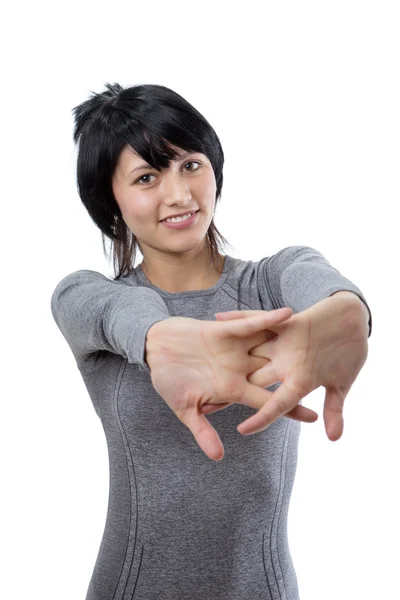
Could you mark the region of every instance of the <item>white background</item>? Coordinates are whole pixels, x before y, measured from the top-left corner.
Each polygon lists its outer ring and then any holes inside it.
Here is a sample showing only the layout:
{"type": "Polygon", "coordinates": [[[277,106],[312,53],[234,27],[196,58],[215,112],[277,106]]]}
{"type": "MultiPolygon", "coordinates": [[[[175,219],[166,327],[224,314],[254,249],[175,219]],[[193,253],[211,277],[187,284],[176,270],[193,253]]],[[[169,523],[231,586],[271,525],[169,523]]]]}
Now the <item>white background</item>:
{"type": "Polygon", "coordinates": [[[316,424],[302,424],[298,467],[289,513],[289,542],[302,600],[368,600],[398,597],[399,492],[398,277],[400,93],[399,84],[400,48],[398,3],[385,1],[287,2],[143,2],[21,2],[3,10],[2,55],[2,254],[4,278],[2,288],[1,545],[2,555],[1,594],[3,599],[84,600],[104,528],[108,498],[108,458],[105,436],[70,350],[52,318],[49,301],[54,287],[68,272],[89,268],[111,276],[112,268],[103,255],[100,233],[81,204],[75,185],[75,152],[72,140],[72,108],[88,98],[90,91],[103,91],[105,82],[118,82],[124,86],[146,83],[163,84],[184,96],[209,120],[220,138],[225,154],[224,187],[216,218],[217,227],[235,248],[226,253],[247,260],[258,260],[292,244],[316,247],[339,271],[362,289],[372,310],[373,324],[368,358],[345,402],[343,437],[332,443],[325,434],[322,412],[325,388],[316,390],[302,402],[320,414],[316,424]]]}

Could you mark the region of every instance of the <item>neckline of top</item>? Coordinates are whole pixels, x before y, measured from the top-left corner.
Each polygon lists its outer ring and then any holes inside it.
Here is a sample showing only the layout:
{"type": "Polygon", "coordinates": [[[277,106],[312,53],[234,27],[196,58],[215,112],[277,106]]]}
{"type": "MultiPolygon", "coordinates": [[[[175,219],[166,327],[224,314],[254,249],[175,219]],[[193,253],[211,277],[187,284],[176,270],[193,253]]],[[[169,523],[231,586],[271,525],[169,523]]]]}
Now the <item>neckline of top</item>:
{"type": "Polygon", "coordinates": [[[191,296],[206,296],[212,294],[222,286],[226,279],[230,270],[233,265],[233,258],[228,255],[224,255],[224,264],[222,273],[218,281],[212,286],[206,289],[190,290],[175,292],[169,292],[156,286],[150,282],[139,264],[134,270],[139,279],[144,282],[150,287],[156,291],[161,295],[168,297],[191,296]]]}

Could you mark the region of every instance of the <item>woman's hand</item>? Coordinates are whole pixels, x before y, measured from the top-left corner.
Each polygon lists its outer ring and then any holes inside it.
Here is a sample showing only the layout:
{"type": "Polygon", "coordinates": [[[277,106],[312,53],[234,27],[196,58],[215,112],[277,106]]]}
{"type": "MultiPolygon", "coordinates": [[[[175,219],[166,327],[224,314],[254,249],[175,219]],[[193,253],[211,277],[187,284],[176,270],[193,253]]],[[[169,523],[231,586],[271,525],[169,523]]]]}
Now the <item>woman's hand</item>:
{"type": "MultiPolygon", "coordinates": [[[[262,357],[269,362],[248,377],[248,381],[264,388],[276,382],[281,382],[280,386],[258,412],[238,426],[238,432],[248,434],[262,431],[275,420],[284,415],[289,416],[301,399],[318,387],[324,386],[326,390],[324,408],[324,419],[327,436],[331,441],[335,441],[341,437],[343,430],[343,412],[344,400],[367,358],[368,348],[364,319],[360,312],[360,302],[341,298],[329,297],[273,327],[278,336],[262,343],[250,350],[250,355],[262,357]]],[[[216,314],[217,321],[250,318],[265,311],[230,311],[216,314]]]]}
{"type": "MultiPolygon", "coordinates": [[[[223,459],[224,449],[218,434],[201,410],[203,404],[223,405],[239,403],[259,409],[269,400],[271,393],[250,382],[247,377],[265,364],[265,358],[249,354],[250,349],[264,342],[276,328],[293,314],[290,307],[250,316],[246,319],[225,322],[208,321],[182,317],[171,317],[156,323],[149,329],[146,342],[146,359],[151,371],[151,379],[155,389],[183,423],[190,429],[201,449],[213,460],[223,459]]],[[[309,422],[314,420],[315,413],[304,407],[297,406],[297,417],[309,422]]]]}

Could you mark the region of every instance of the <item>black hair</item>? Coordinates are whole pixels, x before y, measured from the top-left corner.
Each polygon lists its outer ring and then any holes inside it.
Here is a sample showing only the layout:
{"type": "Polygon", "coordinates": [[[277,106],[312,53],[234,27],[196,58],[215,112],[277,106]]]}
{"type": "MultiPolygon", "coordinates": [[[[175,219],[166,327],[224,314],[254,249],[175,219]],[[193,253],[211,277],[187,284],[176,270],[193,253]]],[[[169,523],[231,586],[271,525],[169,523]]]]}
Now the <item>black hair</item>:
{"type": "MultiPolygon", "coordinates": [[[[199,152],[205,154],[211,162],[216,181],[216,205],[222,192],[224,155],[219,138],[210,124],[193,106],[177,93],[163,85],[145,84],[124,88],[118,83],[105,83],[106,90],[100,93],[91,92],[90,98],[72,109],[75,120],[73,139],[79,145],[77,163],[77,186],[79,195],[91,218],[102,232],[103,251],[109,259],[105,246],[105,238],[111,239],[115,279],[126,276],[134,265],[137,245],[142,250],[136,237],[125,223],[112,189],[112,179],[121,152],[127,144],[150,165],[157,170],[168,167],[170,160],[174,160],[177,154],[170,144],[189,152],[199,152]]],[[[219,249],[229,243],[217,229],[213,219],[207,232],[212,264],[217,268],[219,249]]]]}

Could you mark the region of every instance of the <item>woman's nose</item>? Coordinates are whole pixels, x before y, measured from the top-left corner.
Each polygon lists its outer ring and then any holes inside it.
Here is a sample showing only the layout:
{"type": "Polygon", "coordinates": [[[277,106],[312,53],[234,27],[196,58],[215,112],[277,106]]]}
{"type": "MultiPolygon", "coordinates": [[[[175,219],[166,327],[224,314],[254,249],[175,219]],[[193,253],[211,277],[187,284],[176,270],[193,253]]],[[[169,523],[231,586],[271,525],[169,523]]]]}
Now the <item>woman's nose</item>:
{"type": "Polygon", "coordinates": [[[185,181],[184,175],[178,172],[172,172],[163,174],[162,185],[161,187],[162,191],[163,197],[167,199],[178,200],[184,200],[189,195],[189,186],[187,181],[185,181]]]}

